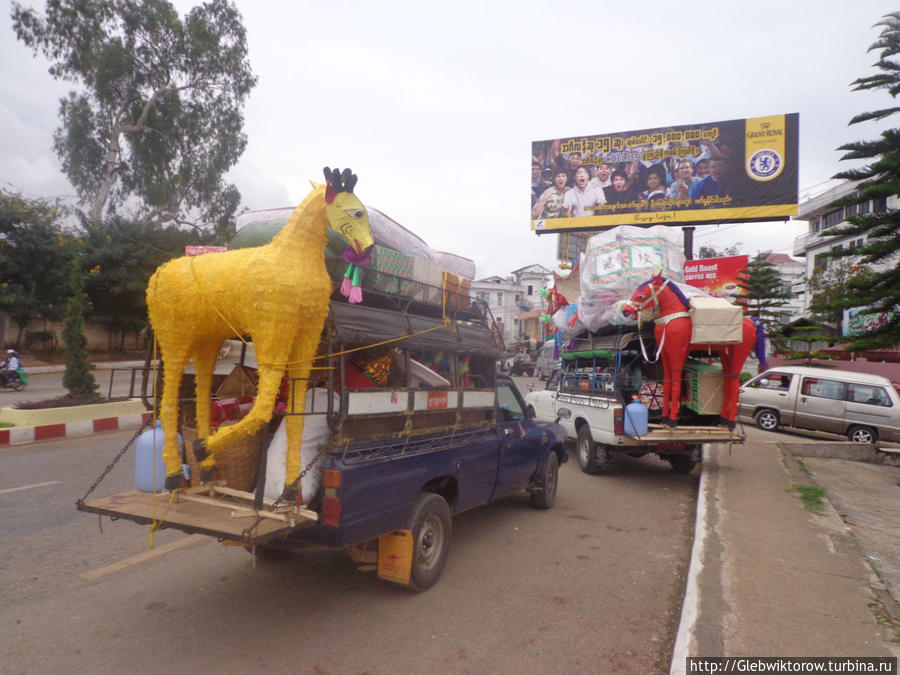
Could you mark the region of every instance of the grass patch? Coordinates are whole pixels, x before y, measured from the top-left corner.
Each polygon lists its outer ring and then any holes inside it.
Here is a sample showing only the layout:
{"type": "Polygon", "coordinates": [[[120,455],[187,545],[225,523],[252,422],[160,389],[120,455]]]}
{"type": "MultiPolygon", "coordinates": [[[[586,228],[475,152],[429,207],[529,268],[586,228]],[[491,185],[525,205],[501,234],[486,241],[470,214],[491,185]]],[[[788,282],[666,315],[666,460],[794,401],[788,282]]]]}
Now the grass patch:
{"type": "Polygon", "coordinates": [[[809,469],[802,459],[798,458],[797,457],[796,461],[801,470],[809,476],[813,475],[812,471],[809,469]]]}
{"type": "Polygon", "coordinates": [[[7,428],[14,427],[15,425],[11,423],[4,422],[0,422],[0,428],[7,428]]]}
{"type": "Polygon", "coordinates": [[[817,486],[812,486],[796,485],[789,491],[797,494],[806,509],[811,512],[817,515],[822,515],[824,512],[824,499],[826,492],[824,488],[817,486]]]}

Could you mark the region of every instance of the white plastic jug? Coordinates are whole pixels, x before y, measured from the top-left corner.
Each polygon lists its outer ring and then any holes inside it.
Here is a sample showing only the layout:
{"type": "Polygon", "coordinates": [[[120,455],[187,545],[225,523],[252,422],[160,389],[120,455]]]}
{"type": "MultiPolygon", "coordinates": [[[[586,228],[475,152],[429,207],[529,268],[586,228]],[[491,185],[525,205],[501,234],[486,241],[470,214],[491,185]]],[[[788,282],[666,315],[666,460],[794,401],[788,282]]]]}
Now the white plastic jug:
{"type": "MultiPolygon", "coordinates": [[[[166,476],[166,470],[162,456],[164,436],[160,420],[157,420],[156,426],[143,432],[138,438],[135,465],[135,485],[138,490],[147,492],[160,491],[164,489],[166,476]]],[[[183,449],[183,439],[181,434],[177,434],[177,441],[180,455],[183,449]]]]}
{"type": "Polygon", "coordinates": [[[632,402],[625,407],[625,434],[630,436],[637,437],[645,435],[648,433],[649,412],[646,406],[641,403],[638,395],[634,395],[632,402]]]}

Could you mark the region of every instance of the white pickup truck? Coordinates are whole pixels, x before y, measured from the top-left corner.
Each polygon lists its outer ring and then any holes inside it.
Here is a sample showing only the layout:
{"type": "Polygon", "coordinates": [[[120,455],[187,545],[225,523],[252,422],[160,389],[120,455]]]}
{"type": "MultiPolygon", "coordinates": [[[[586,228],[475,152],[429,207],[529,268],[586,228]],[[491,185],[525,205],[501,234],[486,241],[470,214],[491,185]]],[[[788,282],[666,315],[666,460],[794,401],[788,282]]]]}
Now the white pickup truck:
{"type": "Polygon", "coordinates": [[[529,391],[524,400],[538,420],[555,421],[560,417],[557,411],[566,407],[572,414],[559,420],[569,438],[576,442],[578,462],[584,472],[591,474],[607,472],[613,465],[617,452],[639,457],[652,452],[669,462],[675,472],[688,473],[701,460],[703,443],[744,443],[743,435],[718,424],[721,405],[722,381],[721,370],[702,361],[689,359],[685,367],[685,382],[682,389],[688,396],[680,408],[679,425],[673,428],[657,423],[661,416],[663,373],[661,363],[649,363],[644,354],[652,359],[657,352],[652,333],[623,332],[604,336],[590,336],[576,339],[562,355],[562,368],[549,377],[545,390],[529,391]],[[626,435],[626,405],[636,394],[649,411],[648,433],[640,435],[626,435]]]}

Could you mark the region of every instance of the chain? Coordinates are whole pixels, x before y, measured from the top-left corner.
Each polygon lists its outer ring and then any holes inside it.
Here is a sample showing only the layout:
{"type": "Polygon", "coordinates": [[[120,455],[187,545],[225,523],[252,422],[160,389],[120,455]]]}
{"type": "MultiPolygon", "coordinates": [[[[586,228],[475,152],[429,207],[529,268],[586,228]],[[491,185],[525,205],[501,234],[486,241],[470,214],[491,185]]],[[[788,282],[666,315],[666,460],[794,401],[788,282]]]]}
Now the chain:
{"type": "MultiPolygon", "coordinates": [[[[328,450],[328,444],[323,444],[315,455],[301,472],[297,478],[292,484],[292,486],[300,484],[303,478],[312,468],[316,463],[328,450]]],[[[283,492],[275,501],[272,506],[273,511],[278,506],[285,501],[283,492]]]]}
{"type": "Polygon", "coordinates": [[[82,498],[78,500],[77,504],[82,504],[85,500],[99,485],[111,471],[116,464],[125,454],[130,447],[144,430],[147,427],[151,424],[153,418],[149,418],[144,421],[138,430],[107,466],[87,491],[82,498]]]}

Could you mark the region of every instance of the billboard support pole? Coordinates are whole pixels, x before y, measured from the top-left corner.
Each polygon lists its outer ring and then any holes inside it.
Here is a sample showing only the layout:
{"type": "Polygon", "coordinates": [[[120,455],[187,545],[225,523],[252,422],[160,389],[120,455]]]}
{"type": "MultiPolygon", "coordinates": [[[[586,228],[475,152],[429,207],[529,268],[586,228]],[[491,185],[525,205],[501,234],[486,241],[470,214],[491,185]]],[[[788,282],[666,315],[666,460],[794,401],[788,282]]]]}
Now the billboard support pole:
{"type": "Polygon", "coordinates": [[[693,238],[695,227],[693,226],[685,226],[682,227],[684,239],[684,254],[686,260],[693,260],[693,238]]]}

